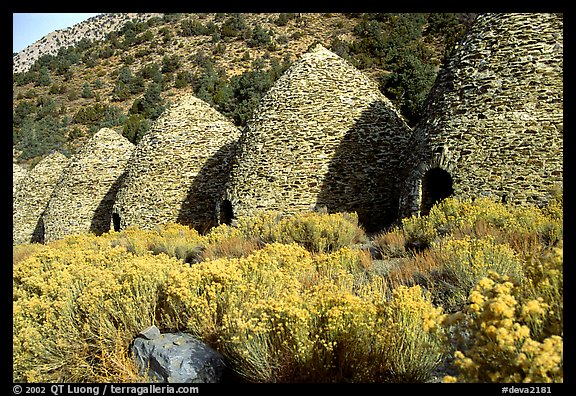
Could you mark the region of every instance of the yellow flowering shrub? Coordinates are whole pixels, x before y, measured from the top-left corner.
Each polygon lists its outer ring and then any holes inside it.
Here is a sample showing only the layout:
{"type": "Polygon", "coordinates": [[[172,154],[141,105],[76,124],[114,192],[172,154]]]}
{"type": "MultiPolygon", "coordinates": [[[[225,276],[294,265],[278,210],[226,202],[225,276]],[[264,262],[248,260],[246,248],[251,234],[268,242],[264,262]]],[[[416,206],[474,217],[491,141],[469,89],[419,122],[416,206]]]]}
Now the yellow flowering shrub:
{"type": "Polygon", "coordinates": [[[403,382],[418,382],[425,381],[431,373],[443,359],[444,348],[442,342],[443,336],[443,329],[438,324],[444,316],[442,307],[433,306],[428,295],[418,286],[409,287],[405,286],[399,286],[393,290],[393,298],[384,308],[386,323],[385,329],[382,333],[387,335],[388,340],[384,341],[381,349],[384,354],[381,361],[388,363],[387,376],[394,376],[401,372],[403,382]]]}
{"type": "Polygon", "coordinates": [[[230,226],[226,224],[222,224],[212,228],[205,236],[205,240],[206,244],[217,244],[223,241],[233,238],[242,238],[243,234],[241,230],[237,227],[230,226]]]}
{"type": "Polygon", "coordinates": [[[202,237],[194,228],[174,223],[167,223],[156,227],[149,241],[149,250],[156,254],[161,253],[165,253],[172,257],[175,257],[187,263],[194,262],[199,254],[204,241],[202,237]]]}
{"type": "Polygon", "coordinates": [[[295,285],[299,284],[298,274],[305,273],[311,265],[310,254],[298,245],[286,245],[273,243],[255,252],[250,257],[208,260],[194,265],[179,272],[180,279],[170,279],[168,283],[167,300],[170,304],[184,304],[184,309],[176,309],[175,311],[190,312],[186,306],[188,299],[206,293],[208,287],[217,287],[221,293],[220,299],[226,295],[239,294],[246,299],[257,298],[261,295],[266,295],[274,297],[279,293],[287,292],[290,284],[295,285]],[[244,283],[250,284],[253,288],[245,287],[244,283]]]}
{"type": "MultiPolygon", "coordinates": [[[[142,230],[131,226],[119,232],[112,231],[102,234],[101,238],[108,241],[113,246],[122,246],[128,251],[136,255],[144,255],[151,251],[150,249],[152,242],[157,236],[157,231],[153,230],[142,230]]],[[[68,243],[69,237],[62,240],[51,242],[56,247],[63,243],[68,243]]]]}
{"type": "Polygon", "coordinates": [[[522,278],[522,263],[513,249],[506,244],[497,243],[490,235],[479,239],[466,236],[460,239],[445,238],[433,245],[434,256],[437,266],[437,273],[436,277],[442,279],[433,290],[436,301],[441,301],[443,306],[450,310],[457,308],[465,303],[468,295],[478,281],[492,271],[518,279],[522,278]]]}
{"type": "MultiPolygon", "coordinates": [[[[102,239],[107,241],[114,246],[118,245],[123,246],[129,251],[137,255],[142,255],[150,252],[154,254],[164,253],[187,263],[195,262],[201,254],[202,247],[205,242],[203,238],[195,229],[182,225],[174,223],[167,223],[156,226],[151,230],[141,230],[135,227],[130,227],[120,232],[111,231],[102,235],[102,239]]],[[[67,237],[65,240],[52,242],[55,243],[70,243],[67,237]]]]}
{"type": "Polygon", "coordinates": [[[237,221],[237,226],[243,236],[248,239],[254,239],[263,244],[274,242],[281,242],[282,238],[278,224],[281,222],[284,217],[282,213],[274,211],[260,211],[252,216],[239,218],[237,221]]]}
{"type": "Polygon", "coordinates": [[[443,358],[442,336],[443,330],[438,324],[442,315],[442,309],[433,306],[426,294],[419,286],[409,287],[401,286],[393,290],[388,297],[388,291],[376,282],[371,283],[358,288],[350,286],[349,290],[344,290],[333,282],[325,282],[318,285],[307,295],[307,299],[313,302],[314,312],[314,336],[317,340],[312,353],[314,365],[307,368],[313,380],[345,382],[423,382],[427,380],[443,358]]]}
{"type": "MultiPolygon", "coordinates": [[[[431,228],[443,234],[453,234],[457,232],[461,234],[481,237],[486,234],[478,235],[482,227],[487,228],[485,232],[502,234],[502,238],[511,245],[518,244],[527,239],[533,239],[538,243],[543,242],[547,245],[554,245],[561,239],[563,230],[561,204],[556,200],[552,200],[549,205],[543,208],[532,206],[525,206],[504,204],[489,198],[480,198],[473,201],[454,198],[447,198],[434,206],[425,218],[431,228]]],[[[518,252],[522,253],[523,246],[519,246],[518,252]]]]}
{"type": "Polygon", "coordinates": [[[237,258],[246,256],[261,247],[257,240],[245,238],[239,228],[223,224],[211,229],[204,239],[205,242],[202,249],[200,260],[222,258],[237,258]]]}
{"type": "Polygon", "coordinates": [[[343,247],[332,253],[315,255],[314,260],[315,266],[320,276],[338,281],[338,277],[340,276],[342,271],[344,271],[352,276],[357,278],[367,274],[370,270],[372,264],[370,254],[367,250],[355,249],[351,247],[343,247]]]}
{"type": "Polygon", "coordinates": [[[234,264],[233,260],[222,259],[199,263],[184,269],[173,269],[169,274],[162,308],[162,322],[171,328],[185,329],[192,334],[209,342],[213,342],[219,332],[222,325],[222,317],[229,301],[228,296],[235,285],[242,280],[241,274],[234,264]]]}
{"type": "MultiPolygon", "coordinates": [[[[541,300],[548,306],[547,315],[540,321],[530,321],[530,326],[533,337],[539,340],[554,334],[561,335],[563,332],[563,242],[562,239],[557,246],[550,249],[545,249],[541,251],[539,255],[532,257],[525,261],[523,268],[524,274],[524,278],[522,283],[519,287],[522,298],[526,300],[541,300]]],[[[525,315],[529,316],[533,310],[527,308],[525,315]]]]}
{"type": "Polygon", "coordinates": [[[95,382],[117,380],[133,381],[138,377],[133,366],[119,365],[122,361],[129,361],[127,355],[130,343],[140,330],[154,323],[159,295],[170,270],[181,267],[181,263],[164,255],[153,256],[149,254],[135,256],[121,246],[113,246],[103,238],[87,235],[77,235],[42,248],[35,254],[17,263],[13,269],[13,369],[15,381],[40,382],[95,382]]]}
{"type": "Polygon", "coordinates": [[[347,247],[328,254],[313,254],[297,244],[282,244],[274,242],[246,257],[226,259],[207,260],[177,273],[168,280],[164,311],[170,318],[178,318],[174,324],[206,340],[227,357],[237,372],[249,381],[261,382],[296,381],[412,381],[425,379],[439,362],[441,350],[440,338],[433,320],[439,313],[418,287],[391,292],[382,278],[365,276],[367,268],[365,252],[347,247]]]}
{"type": "Polygon", "coordinates": [[[446,377],[445,382],[563,382],[563,340],[561,335],[552,335],[540,341],[533,339],[528,322],[538,321],[545,315],[549,307],[542,299],[519,301],[516,286],[507,276],[491,272],[486,277],[481,279],[470,293],[468,300],[469,304],[464,312],[459,314],[456,322],[445,317],[447,326],[460,326],[457,334],[462,336],[459,342],[460,349],[454,352],[455,364],[459,371],[458,377],[446,377]]]}
{"type": "Polygon", "coordinates": [[[561,200],[543,209],[510,206],[486,200],[471,202],[446,199],[432,209],[429,216],[406,218],[400,226],[372,239],[384,258],[376,264],[369,251],[356,246],[367,239],[354,214],[303,213],[289,217],[270,212],[239,220],[237,228],[222,224],[203,235],[184,225],[166,224],[147,231],[130,228],[97,236],[86,234],[73,235],[46,245],[22,245],[13,247],[14,381],[136,382],[146,380],[137,376],[128,348],[138,331],[154,323],[162,330],[187,331],[211,344],[245,380],[260,382],[425,382],[446,355],[452,354],[460,374],[446,381],[562,381],[563,294],[561,200]]]}
{"type": "Polygon", "coordinates": [[[550,192],[550,198],[548,203],[543,209],[543,213],[550,218],[562,221],[563,217],[563,188],[562,184],[558,184],[552,188],[550,192]]]}
{"type": "Polygon", "coordinates": [[[238,226],[246,238],[255,239],[263,243],[279,242],[287,244],[295,242],[312,252],[329,252],[365,240],[365,233],[358,224],[358,217],[356,213],[332,213],[304,212],[293,215],[282,215],[278,213],[266,211],[252,217],[239,219],[238,226]]]}
{"type": "MultiPolygon", "coordinates": [[[[271,363],[284,349],[276,350],[280,343],[270,343],[269,337],[273,336],[277,330],[275,323],[269,320],[277,315],[283,315],[285,329],[284,336],[294,337],[300,330],[299,322],[289,320],[298,309],[294,296],[300,298],[301,280],[310,278],[307,273],[314,270],[310,253],[296,244],[288,245],[273,243],[247,257],[232,259],[207,260],[184,270],[183,275],[169,279],[166,300],[169,316],[179,317],[179,326],[220,348],[234,362],[242,374],[255,380],[267,382],[274,371],[270,371],[271,363]],[[286,304],[286,300],[290,300],[291,304],[286,304]],[[269,304],[275,304],[273,310],[269,304]]],[[[274,340],[280,339],[275,335],[274,340]]]]}
{"type": "Polygon", "coordinates": [[[432,222],[429,221],[427,217],[413,216],[402,219],[402,227],[406,240],[406,246],[407,246],[418,251],[429,247],[434,240],[438,237],[438,233],[432,222]]]}

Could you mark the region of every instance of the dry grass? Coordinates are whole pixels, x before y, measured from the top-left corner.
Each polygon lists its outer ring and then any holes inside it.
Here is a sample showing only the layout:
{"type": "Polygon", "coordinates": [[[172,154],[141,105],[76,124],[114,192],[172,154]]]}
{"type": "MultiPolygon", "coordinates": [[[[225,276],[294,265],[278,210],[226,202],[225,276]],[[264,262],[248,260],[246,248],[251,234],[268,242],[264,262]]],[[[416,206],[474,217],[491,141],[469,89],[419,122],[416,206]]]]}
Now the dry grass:
{"type": "Polygon", "coordinates": [[[224,258],[239,258],[248,256],[256,250],[260,248],[260,244],[253,240],[249,240],[234,235],[233,237],[211,244],[205,246],[201,254],[201,260],[224,258]]]}
{"type": "Polygon", "coordinates": [[[390,231],[381,233],[375,236],[373,240],[375,246],[384,258],[390,258],[405,257],[409,254],[406,249],[406,245],[407,241],[404,233],[400,228],[396,228],[390,231]]]}
{"type": "Polygon", "coordinates": [[[28,257],[33,255],[39,252],[44,249],[44,245],[33,243],[35,244],[27,244],[13,245],[13,266],[17,265],[20,262],[24,260],[28,257]]]}

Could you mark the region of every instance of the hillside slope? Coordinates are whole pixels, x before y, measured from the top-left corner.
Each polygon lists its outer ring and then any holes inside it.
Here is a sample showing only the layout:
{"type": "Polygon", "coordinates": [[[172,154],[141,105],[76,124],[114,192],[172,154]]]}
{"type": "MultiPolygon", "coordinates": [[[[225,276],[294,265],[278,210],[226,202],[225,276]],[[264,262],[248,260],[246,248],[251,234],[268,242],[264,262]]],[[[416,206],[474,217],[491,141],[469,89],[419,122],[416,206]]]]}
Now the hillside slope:
{"type": "Polygon", "coordinates": [[[114,129],[136,144],[149,129],[151,124],[170,104],[191,93],[210,104],[239,127],[243,127],[259,100],[286,68],[314,44],[319,43],[347,60],[379,84],[380,89],[410,122],[416,122],[422,105],[447,52],[452,48],[473,20],[474,14],[402,14],[278,13],[196,14],[102,14],[65,30],[51,33],[14,57],[13,73],[13,133],[14,161],[29,168],[55,150],[71,156],[95,133],[104,126],[114,129]]]}
{"type": "Polygon", "coordinates": [[[144,21],[154,16],[162,16],[162,14],[156,13],[106,13],[88,19],[69,28],[54,31],[45,36],[22,50],[13,57],[13,73],[27,72],[37,59],[43,55],[56,55],[59,49],[74,46],[84,39],[92,41],[97,41],[104,40],[109,33],[120,30],[126,22],[134,20],[137,21],[144,21]]]}

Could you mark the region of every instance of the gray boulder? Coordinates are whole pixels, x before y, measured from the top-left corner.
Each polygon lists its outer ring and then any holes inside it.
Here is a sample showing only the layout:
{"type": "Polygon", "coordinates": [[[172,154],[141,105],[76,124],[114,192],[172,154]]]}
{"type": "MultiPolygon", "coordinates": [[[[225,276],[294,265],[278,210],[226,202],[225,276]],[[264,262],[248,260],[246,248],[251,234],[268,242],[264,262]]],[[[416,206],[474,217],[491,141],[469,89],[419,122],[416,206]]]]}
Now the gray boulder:
{"type": "Polygon", "coordinates": [[[147,375],[153,381],[165,383],[216,383],[221,382],[226,372],[226,368],[223,357],[205,343],[188,334],[179,332],[161,334],[154,325],[143,331],[134,341],[132,351],[136,365],[142,375],[147,375]]]}

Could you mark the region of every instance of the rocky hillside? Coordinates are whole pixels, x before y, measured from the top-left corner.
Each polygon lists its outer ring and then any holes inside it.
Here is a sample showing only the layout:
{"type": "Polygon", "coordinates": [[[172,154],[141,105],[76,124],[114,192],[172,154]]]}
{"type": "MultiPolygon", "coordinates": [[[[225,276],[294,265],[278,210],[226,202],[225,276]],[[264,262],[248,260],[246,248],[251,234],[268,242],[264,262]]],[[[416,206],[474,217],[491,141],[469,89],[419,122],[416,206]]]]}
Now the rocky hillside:
{"type": "Polygon", "coordinates": [[[54,150],[70,157],[102,127],[113,128],[135,144],[148,132],[152,122],[170,105],[186,94],[192,93],[212,106],[239,127],[243,127],[260,99],[289,65],[317,42],[347,60],[376,82],[381,90],[412,124],[418,120],[420,110],[446,55],[470,25],[475,16],[471,14],[425,14],[259,13],[253,14],[197,13],[193,14],[103,14],[64,30],[53,32],[16,55],[13,64],[13,133],[14,161],[28,169],[54,150]]]}
{"type": "Polygon", "coordinates": [[[55,31],[50,33],[21,51],[14,56],[13,61],[13,73],[27,72],[37,59],[43,55],[56,55],[59,49],[77,45],[83,39],[91,41],[98,41],[103,40],[112,32],[120,30],[127,21],[145,21],[154,16],[160,16],[163,14],[153,13],[106,13],[88,19],[69,28],[55,31]]]}

